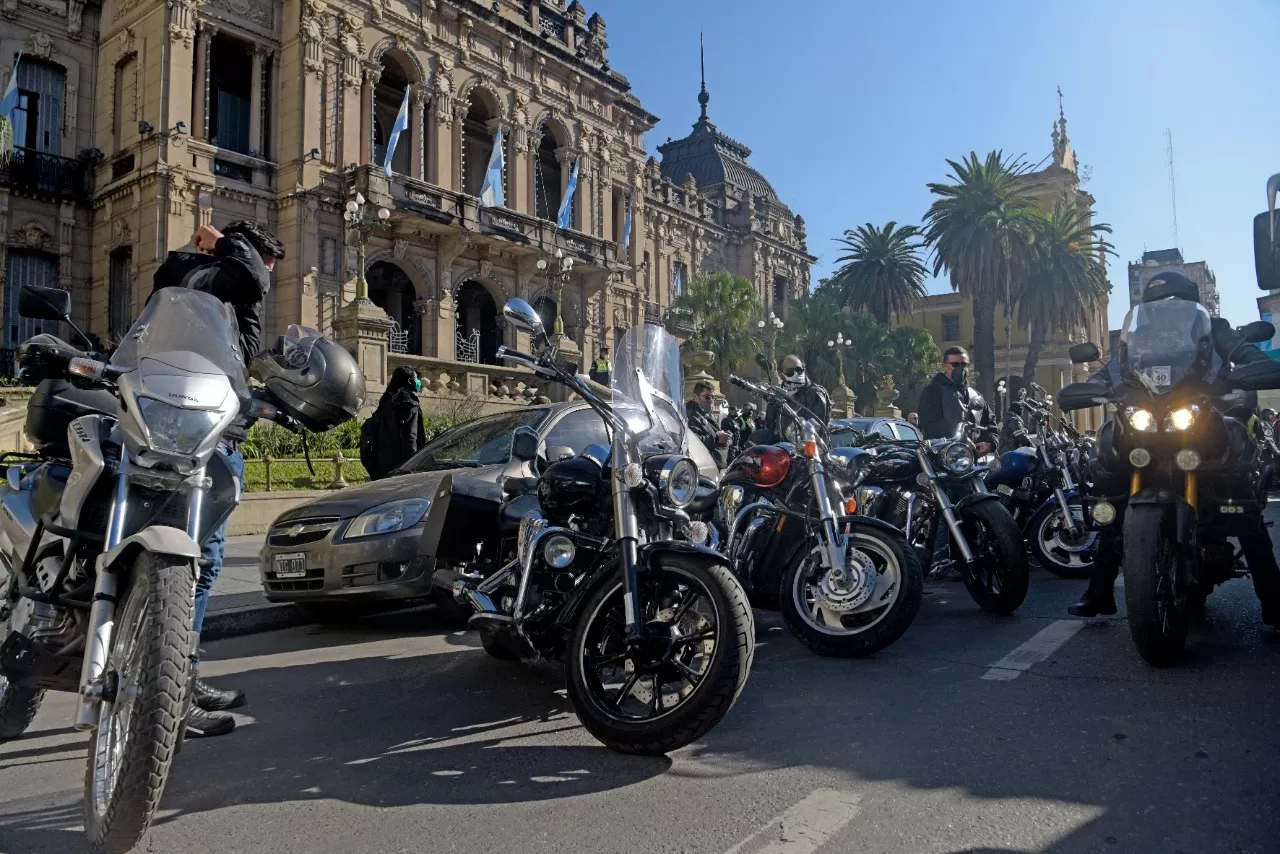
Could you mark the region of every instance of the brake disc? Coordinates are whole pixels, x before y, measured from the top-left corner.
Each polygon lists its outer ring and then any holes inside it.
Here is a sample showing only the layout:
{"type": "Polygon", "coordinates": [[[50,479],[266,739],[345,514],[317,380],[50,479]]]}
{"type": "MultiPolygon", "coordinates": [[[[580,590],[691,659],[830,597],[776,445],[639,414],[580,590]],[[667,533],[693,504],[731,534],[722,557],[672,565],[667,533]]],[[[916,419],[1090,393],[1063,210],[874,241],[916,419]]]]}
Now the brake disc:
{"type": "Polygon", "coordinates": [[[845,575],[842,581],[836,581],[831,570],[823,572],[816,585],[818,604],[822,609],[838,613],[847,613],[856,609],[868,600],[875,588],[878,575],[873,562],[867,554],[850,545],[847,550],[845,575]]]}

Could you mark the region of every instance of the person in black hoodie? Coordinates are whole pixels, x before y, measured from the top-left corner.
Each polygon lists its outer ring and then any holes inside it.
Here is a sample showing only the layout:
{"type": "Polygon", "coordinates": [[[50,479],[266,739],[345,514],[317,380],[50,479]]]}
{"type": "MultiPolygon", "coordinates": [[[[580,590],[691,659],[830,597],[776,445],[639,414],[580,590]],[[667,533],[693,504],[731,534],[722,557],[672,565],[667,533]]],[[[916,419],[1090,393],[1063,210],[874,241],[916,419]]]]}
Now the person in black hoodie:
{"type": "MultiPolygon", "coordinates": [[[[153,277],[154,292],[167,287],[183,287],[206,291],[228,305],[235,314],[238,328],[240,355],[246,367],[260,349],[263,304],[270,287],[270,274],[278,260],[286,256],[283,244],[263,226],[246,220],[229,224],[221,231],[207,224],[193,234],[192,243],[199,252],[171,252],[153,277]]],[[[195,638],[190,705],[184,717],[185,735],[191,738],[221,735],[234,730],[235,720],[223,711],[243,705],[246,699],[240,690],[220,690],[198,679],[198,642],[211,590],[223,564],[227,526],[226,522],[203,543],[199,577],[196,584],[193,624],[195,638]]],[[[224,454],[233,473],[243,482],[244,462],[240,449],[253,419],[241,414],[224,432],[217,452],[224,454]]]]}
{"type": "Polygon", "coordinates": [[[921,392],[918,407],[919,426],[925,437],[932,439],[954,439],[961,422],[968,420],[985,431],[977,443],[977,453],[981,455],[992,451],[995,439],[994,415],[982,396],[968,386],[969,355],[962,347],[952,346],[944,352],[942,369],[921,392]]]}
{"type": "Polygon", "coordinates": [[[427,444],[417,393],[422,387],[414,369],[401,365],[395,369],[375,411],[361,428],[360,458],[371,480],[385,478],[427,444]]]}

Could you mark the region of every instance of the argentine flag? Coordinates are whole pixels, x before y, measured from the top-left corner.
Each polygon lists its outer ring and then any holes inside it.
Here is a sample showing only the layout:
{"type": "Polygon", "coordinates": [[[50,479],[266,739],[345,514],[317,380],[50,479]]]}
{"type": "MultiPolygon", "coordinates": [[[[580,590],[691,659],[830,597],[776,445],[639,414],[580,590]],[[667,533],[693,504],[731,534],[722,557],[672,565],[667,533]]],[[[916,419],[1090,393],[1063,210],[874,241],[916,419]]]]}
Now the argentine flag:
{"type": "Polygon", "coordinates": [[[503,135],[500,127],[495,134],[492,153],[490,157],[480,195],[480,206],[485,207],[503,207],[505,203],[503,184],[504,152],[503,135]]]}
{"type": "Polygon", "coordinates": [[[570,228],[573,201],[578,181],[579,171],[579,159],[575,161],[569,180],[567,189],[558,214],[557,224],[559,228],[566,229],[570,228]]]}
{"type": "Polygon", "coordinates": [[[400,136],[409,126],[409,89],[407,85],[400,109],[392,129],[386,150],[384,161],[384,170],[386,177],[390,178],[393,174],[392,161],[400,136]]]}
{"type": "Polygon", "coordinates": [[[635,192],[633,191],[629,197],[622,234],[621,247],[624,250],[629,248],[633,222],[633,208],[635,192]]]}
{"type": "Polygon", "coordinates": [[[0,160],[7,158],[15,145],[12,112],[18,105],[17,74],[21,53],[15,59],[12,71],[3,95],[0,99],[0,160]]]}

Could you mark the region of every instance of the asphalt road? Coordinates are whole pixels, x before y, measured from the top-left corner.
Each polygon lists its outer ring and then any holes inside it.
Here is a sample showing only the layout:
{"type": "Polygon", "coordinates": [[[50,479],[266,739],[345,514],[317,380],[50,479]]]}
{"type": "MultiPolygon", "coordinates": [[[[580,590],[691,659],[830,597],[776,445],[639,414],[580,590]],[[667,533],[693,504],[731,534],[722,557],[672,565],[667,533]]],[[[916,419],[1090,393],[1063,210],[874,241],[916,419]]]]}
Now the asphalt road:
{"type": "MultiPolygon", "coordinates": [[[[470,636],[436,627],[429,613],[387,618],[344,629],[302,628],[212,643],[205,666],[209,679],[245,688],[250,701],[231,736],[186,744],[170,778],[161,813],[140,850],[173,854],[327,854],[331,852],[675,852],[806,854],[813,852],[1280,852],[1280,634],[1262,628],[1249,581],[1235,581],[1212,596],[1183,667],[1157,672],[1137,658],[1122,619],[1077,622],[1062,619],[1081,585],[1036,573],[1030,598],[1015,617],[999,618],[978,612],[958,583],[932,587],[916,624],[893,648],[868,661],[815,658],[792,639],[775,615],[758,614],[760,646],[749,684],[738,706],[704,741],[662,760],[617,756],[589,739],[567,707],[558,668],[491,661],[470,636]]],[[[86,737],[69,729],[70,697],[51,694],[27,738],[0,747],[0,853],[71,854],[84,850],[79,830],[86,737]]]]}

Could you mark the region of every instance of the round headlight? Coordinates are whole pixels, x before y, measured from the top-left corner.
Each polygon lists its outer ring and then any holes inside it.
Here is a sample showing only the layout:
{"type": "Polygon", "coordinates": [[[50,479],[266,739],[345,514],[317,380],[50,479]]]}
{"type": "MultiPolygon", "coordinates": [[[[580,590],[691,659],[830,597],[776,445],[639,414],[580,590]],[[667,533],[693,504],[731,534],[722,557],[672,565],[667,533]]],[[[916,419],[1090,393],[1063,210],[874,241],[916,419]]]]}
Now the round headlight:
{"type": "Polygon", "coordinates": [[[944,468],[952,474],[958,475],[965,474],[974,467],[974,458],[972,450],[965,444],[955,442],[944,447],[941,453],[941,461],[944,468]]]}
{"type": "Polygon", "coordinates": [[[1103,525],[1108,525],[1115,521],[1116,515],[1116,509],[1111,503],[1104,501],[1099,501],[1094,504],[1092,512],[1092,516],[1095,523],[1103,525]]]}
{"type": "Polygon", "coordinates": [[[673,507],[682,508],[694,500],[698,485],[698,470],[693,461],[687,458],[677,458],[667,464],[659,474],[659,486],[662,494],[673,507]]]}
{"type": "Polygon", "coordinates": [[[1196,412],[1194,407],[1185,407],[1171,411],[1167,420],[1167,429],[1178,431],[1185,431],[1194,423],[1196,412]]]}
{"type": "Polygon", "coordinates": [[[1155,428],[1155,421],[1153,416],[1148,410],[1133,408],[1128,413],[1128,421],[1133,428],[1141,432],[1153,431],[1155,428]]]}
{"type": "Polygon", "coordinates": [[[1135,448],[1129,452],[1129,460],[1132,465],[1138,468],[1144,468],[1150,464],[1152,458],[1150,452],[1144,448],[1135,448]]]}
{"type": "Polygon", "coordinates": [[[1185,472],[1189,472],[1197,470],[1201,463],[1201,458],[1197,451],[1189,448],[1185,448],[1178,451],[1175,457],[1175,463],[1178,468],[1185,472]]]}
{"type": "Polygon", "coordinates": [[[576,554],[576,549],[572,540],[566,536],[557,534],[548,537],[545,541],[543,547],[543,559],[550,566],[556,569],[564,569],[572,563],[576,554]]]}

